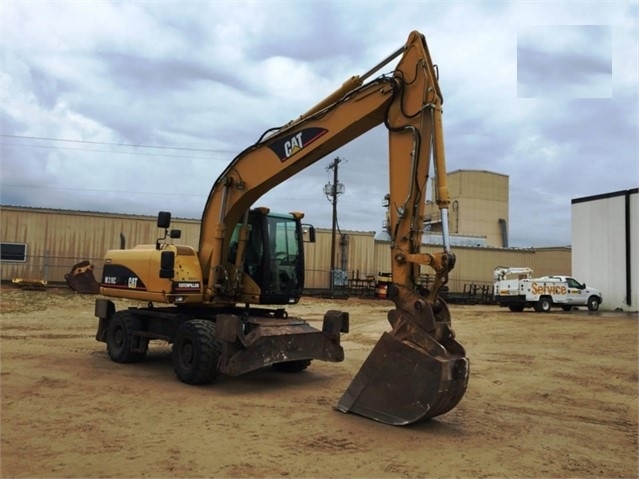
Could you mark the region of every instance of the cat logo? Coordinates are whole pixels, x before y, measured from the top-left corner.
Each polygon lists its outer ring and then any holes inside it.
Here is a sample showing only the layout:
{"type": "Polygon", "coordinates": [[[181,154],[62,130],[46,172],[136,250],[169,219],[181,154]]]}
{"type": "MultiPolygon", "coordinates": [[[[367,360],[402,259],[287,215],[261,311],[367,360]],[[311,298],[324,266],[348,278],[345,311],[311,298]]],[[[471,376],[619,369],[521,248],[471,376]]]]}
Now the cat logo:
{"type": "Polygon", "coordinates": [[[325,129],[316,127],[311,127],[299,131],[291,135],[274,141],[267,146],[278,156],[278,157],[282,162],[286,161],[293,156],[308,146],[329,131],[325,129]]]}
{"type": "Polygon", "coordinates": [[[287,158],[291,157],[295,153],[302,149],[303,144],[302,141],[302,132],[300,132],[294,136],[288,141],[284,142],[284,151],[287,158]]]}

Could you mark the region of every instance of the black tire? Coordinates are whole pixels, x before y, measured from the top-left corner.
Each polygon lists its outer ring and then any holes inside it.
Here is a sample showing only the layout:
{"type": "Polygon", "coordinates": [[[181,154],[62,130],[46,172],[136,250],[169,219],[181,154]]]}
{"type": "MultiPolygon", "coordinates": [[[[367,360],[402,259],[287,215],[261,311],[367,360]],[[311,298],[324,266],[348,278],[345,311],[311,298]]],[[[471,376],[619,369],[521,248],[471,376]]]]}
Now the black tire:
{"type": "Polygon", "coordinates": [[[599,303],[599,298],[595,296],[590,296],[592,297],[589,297],[587,302],[587,306],[590,311],[596,311],[599,309],[600,301],[599,303]]]}
{"type": "Polygon", "coordinates": [[[134,339],[133,332],[141,329],[141,320],[132,313],[128,311],[121,311],[116,313],[110,318],[106,336],[107,351],[112,361],[119,363],[130,363],[142,361],[146,355],[148,347],[148,339],[137,336],[134,339]]]}
{"type": "Polygon", "coordinates": [[[211,321],[195,319],[183,322],[178,330],[172,348],[172,359],[175,372],[179,380],[187,384],[196,385],[213,383],[219,374],[218,365],[221,354],[222,344],[215,337],[215,324],[211,321]]]}
{"type": "Polygon", "coordinates": [[[295,360],[286,362],[276,363],[272,365],[272,368],[278,372],[293,373],[301,372],[309,367],[311,363],[311,360],[295,360]]]}
{"type": "Polygon", "coordinates": [[[546,297],[541,297],[537,302],[534,307],[536,312],[548,312],[550,311],[552,306],[552,302],[550,298],[546,297]]]}
{"type": "Polygon", "coordinates": [[[573,307],[574,306],[568,305],[563,305],[562,307],[563,311],[571,311],[573,307]]]}
{"type": "Polygon", "coordinates": [[[510,305],[509,308],[510,311],[515,312],[521,312],[524,310],[524,306],[522,305],[510,305]]]}

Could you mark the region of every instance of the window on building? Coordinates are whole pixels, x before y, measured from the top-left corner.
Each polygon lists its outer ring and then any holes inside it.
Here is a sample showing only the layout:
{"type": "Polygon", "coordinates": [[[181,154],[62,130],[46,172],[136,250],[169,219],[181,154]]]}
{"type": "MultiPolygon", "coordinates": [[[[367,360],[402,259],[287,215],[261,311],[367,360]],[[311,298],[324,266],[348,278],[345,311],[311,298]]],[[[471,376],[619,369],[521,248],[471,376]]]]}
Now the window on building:
{"type": "Polygon", "coordinates": [[[26,262],[27,249],[27,245],[23,243],[8,243],[2,242],[0,245],[0,260],[10,262],[26,262]]]}

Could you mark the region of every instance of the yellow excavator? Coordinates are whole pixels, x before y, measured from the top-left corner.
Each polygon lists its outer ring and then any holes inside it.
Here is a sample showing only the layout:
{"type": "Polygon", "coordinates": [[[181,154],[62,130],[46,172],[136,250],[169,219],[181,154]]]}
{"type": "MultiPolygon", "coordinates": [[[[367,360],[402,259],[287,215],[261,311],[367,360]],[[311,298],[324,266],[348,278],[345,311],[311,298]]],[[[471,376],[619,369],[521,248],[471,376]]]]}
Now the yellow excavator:
{"type": "Polygon", "coordinates": [[[172,363],[178,379],[187,384],[210,384],[220,374],[234,376],[265,367],[291,372],[305,370],[313,360],[342,361],[345,355],[339,337],[349,329],[349,312],[327,310],[320,331],[298,317],[289,317],[284,305],[298,303],[304,287],[304,241],[314,241],[315,229],[302,223],[303,213],[276,214],[253,204],[272,188],[376,126],[384,124],[389,134],[389,168],[392,280],[386,296],[396,305],[387,315],[393,330],[384,333],[334,408],[339,411],[354,413],[386,424],[406,425],[444,414],[456,406],[466,391],[470,366],[464,349],[455,339],[447,306],[438,294],[455,262],[447,229],[449,198],[447,187],[442,126],[442,96],[438,83],[438,69],[432,62],[423,34],[413,31],[404,45],[363,75],[350,78],[340,88],[297,119],[268,131],[231,161],[212,186],[202,217],[199,249],[175,244],[169,239],[181,236],[179,230],[170,230],[170,212],[159,212],[158,227],[165,230],[154,244],[107,251],[95,311],[99,321],[96,339],[105,343],[111,360],[122,363],[142,361],[152,339],[172,343],[172,363]],[[434,254],[420,253],[426,191],[432,157],[437,188],[434,194],[441,211],[443,230],[443,251],[434,254]],[[421,265],[434,269],[435,279],[428,291],[417,284],[421,265]],[[143,301],[144,307],[132,307],[118,311],[108,296],[143,301]],[[389,73],[379,74],[381,69],[398,58],[396,66],[389,73]]]}

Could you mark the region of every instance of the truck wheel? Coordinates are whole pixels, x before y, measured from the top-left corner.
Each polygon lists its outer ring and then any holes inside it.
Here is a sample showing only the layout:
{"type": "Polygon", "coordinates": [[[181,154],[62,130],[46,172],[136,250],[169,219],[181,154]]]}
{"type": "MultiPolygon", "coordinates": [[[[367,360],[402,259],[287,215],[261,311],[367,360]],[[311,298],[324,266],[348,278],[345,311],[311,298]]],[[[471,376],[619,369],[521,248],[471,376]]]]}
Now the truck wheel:
{"type": "Polygon", "coordinates": [[[311,363],[311,360],[294,360],[296,361],[291,361],[272,364],[272,368],[277,371],[288,373],[294,373],[302,371],[308,368],[311,363]]]}
{"type": "Polygon", "coordinates": [[[129,311],[122,311],[114,314],[109,321],[106,338],[107,351],[112,361],[119,363],[127,363],[138,362],[144,359],[148,348],[148,339],[139,337],[134,338],[133,332],[141,329],[141,320],[129,311]]]}
{"type": "Polygon", "coordinates": [[[541,297],[535,305],[534,307],[536,312],[548,312],[550,311],[552,306],[552,302],[549,298],[545,297],[541,297]]]}
{"type": "Polygon", "coordinates": [[[175,372],[180,381],[193,385],[212,383],[218,375],[218,364],[221,354],[222,345],[215,337],[215,324],[211,321],[195,319],[184,322],[178,329],[172,348],[172,359],[175,372]]]}
{"type": "Polygon", "coordinates": [[[592,296],[588,298],[587,306],[590,311],[597,311],[599,308],[599,300],[596,296],[592,296]]]}
{"type": "Polygon", "coordinates": [[[515,312],[521,312],[524,310],[524,306],[522,305],[510,305],[509,308],[510,311],[515,312]]]}

